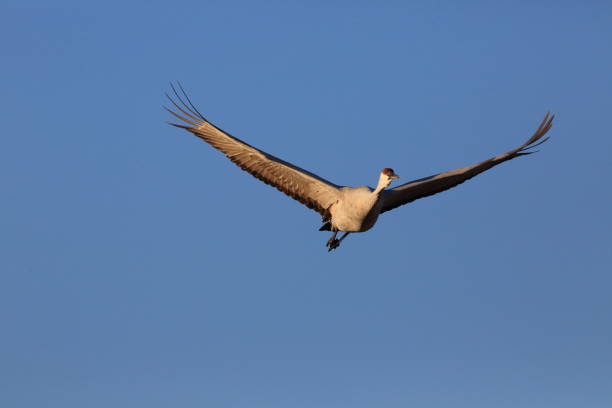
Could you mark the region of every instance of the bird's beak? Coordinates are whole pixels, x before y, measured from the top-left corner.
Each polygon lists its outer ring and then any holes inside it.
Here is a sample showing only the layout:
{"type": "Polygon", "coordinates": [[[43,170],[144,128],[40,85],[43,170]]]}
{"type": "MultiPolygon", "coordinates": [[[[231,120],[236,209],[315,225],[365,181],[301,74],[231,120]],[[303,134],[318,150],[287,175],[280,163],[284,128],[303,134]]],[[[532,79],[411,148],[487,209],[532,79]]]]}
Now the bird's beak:
{"type": "Polygon", "coordinates": [[[399,175],[395,174],[391,176],[392,181],[393,180],[401,178],[400,177],[399,175]]]}

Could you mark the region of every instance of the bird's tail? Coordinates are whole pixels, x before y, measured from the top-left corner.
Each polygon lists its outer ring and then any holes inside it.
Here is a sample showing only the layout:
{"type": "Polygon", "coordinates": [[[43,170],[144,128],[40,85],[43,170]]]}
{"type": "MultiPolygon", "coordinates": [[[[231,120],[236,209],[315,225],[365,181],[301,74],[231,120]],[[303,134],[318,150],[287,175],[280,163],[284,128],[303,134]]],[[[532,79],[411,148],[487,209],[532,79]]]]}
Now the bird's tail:
{"type": "Polygon", "coordinates": [[[326,222],[324,225],[319,228],[319,231],[331,231],[331,222],[326,222]]]}

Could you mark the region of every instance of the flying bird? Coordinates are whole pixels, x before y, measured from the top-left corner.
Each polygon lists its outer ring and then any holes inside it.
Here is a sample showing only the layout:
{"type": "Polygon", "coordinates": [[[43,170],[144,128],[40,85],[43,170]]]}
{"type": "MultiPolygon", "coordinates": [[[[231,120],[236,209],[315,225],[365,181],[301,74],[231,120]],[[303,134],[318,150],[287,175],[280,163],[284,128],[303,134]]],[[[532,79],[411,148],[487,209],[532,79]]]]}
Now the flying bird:
{"type": "Polygon", "coordinates": [[[326,244],[328,251],[335,250],[350,233],[365,232],[372,228],[381,214],[421,198],[436,194],[454,187],[479,174],[503,162],[522,156],[534,153],[533,148],[547,141],[549,137],[543,138],[551,127],[554,115],[547,113],[534,134],[522,145],[512,150],[476,164],[411,181],[390,189],[386,188],[399,177],[392,168],[383,168],[379,175],[377,186],[373,188],[366,186],[352,187],[340,186],[299,167],[256,148],[222,130],[206,119],[191,102],[188,96],[180,85],[181,94],[172,86],[174,97],[166,95],[177,111],[165,108],[173,115],[186,124],[169,123],[175,126],[189,131],[223,153],[234,163],[242,169],[267,184],[272,186],[320,214],[323,224],[319,231],[331,231],[332,234],[326,244]],[[340,238],[336,238],[339,231],[344,233],[340,238]]]}

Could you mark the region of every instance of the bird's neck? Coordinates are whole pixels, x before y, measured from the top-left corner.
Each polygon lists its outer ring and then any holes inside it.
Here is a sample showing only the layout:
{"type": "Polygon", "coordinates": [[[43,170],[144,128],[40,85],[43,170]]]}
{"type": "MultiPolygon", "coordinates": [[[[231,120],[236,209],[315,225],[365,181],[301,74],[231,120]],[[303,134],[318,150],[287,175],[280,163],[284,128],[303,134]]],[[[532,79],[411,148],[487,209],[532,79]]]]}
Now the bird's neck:
{"type": "Polygon", "coordinates": [[[372,193],[377,195],[379,194],[386,188],[390,185],[391,181],[391,179],[382,173],[379,178],[378,184],[376,188],[372,193]]]}

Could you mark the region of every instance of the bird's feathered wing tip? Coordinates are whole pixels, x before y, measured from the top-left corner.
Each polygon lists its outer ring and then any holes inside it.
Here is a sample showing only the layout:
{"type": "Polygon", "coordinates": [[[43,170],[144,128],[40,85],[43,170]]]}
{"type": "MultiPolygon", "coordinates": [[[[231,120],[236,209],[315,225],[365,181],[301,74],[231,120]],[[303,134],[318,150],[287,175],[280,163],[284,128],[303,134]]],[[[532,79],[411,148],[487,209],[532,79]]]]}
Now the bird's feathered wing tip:
{"type": "Polygon", "coordinates": [[[548,112],[545,116],[540,125],[531,138],[530,138],[521,146],[515,152],[516,156],[526,155],[531,154],[537,152],[532,149],[544,143],[550,139],[550,137],[543,137],[550,129],[555,115],[548,112]]]}
{"type": "Polygon", "coordinates": [[[187,94],[184,90],[179,81],[177,85],[183,95],[182,98],[173,83],[169,83],[176,99],[180,102],[181,106],[167,93],[164,93],[168,99],[177,110],[181,112],[184,116],[179,114],[165,106],[164,107],[168,112],[178,119],[193,126],[187,126],[180,124],[168,122],[171,125],[191,131],[193,129],[198,127],[207,122],[206,118],[201,114],[193,104],[187,94]]]}

